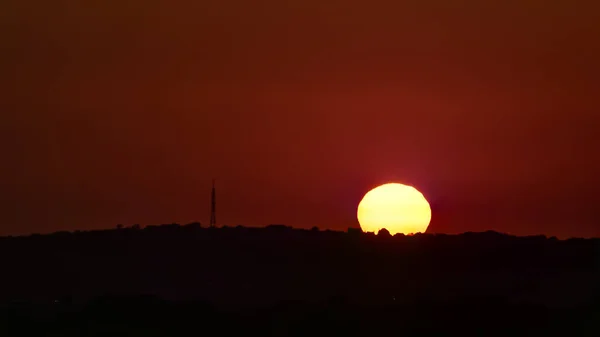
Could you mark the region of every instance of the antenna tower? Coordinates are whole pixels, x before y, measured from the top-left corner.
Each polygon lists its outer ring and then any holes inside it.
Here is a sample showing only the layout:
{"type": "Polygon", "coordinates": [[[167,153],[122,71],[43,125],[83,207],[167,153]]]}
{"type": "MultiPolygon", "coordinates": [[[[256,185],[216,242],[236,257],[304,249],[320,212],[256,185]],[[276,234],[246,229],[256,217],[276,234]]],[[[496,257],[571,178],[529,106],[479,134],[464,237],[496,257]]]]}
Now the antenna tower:
{"type": "Polygon", "coordinates": [[[210,224],[209,222],[209,227],[214,227],[216,224],[216,194],[215,185],[215,181],[213,178],[212,182],[211,201],[210,224]]]}

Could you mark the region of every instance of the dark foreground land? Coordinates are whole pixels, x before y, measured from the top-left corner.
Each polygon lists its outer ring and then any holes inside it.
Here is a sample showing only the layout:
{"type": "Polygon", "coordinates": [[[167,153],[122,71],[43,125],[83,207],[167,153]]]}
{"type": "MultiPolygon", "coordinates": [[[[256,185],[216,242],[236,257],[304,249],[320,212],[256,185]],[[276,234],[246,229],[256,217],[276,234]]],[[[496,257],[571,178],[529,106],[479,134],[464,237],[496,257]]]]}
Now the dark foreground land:
{"type": "Polygon", "coordinates": [[[262,228],[200,228],[198,223],[184,226],[173,225],[18,237],[0,238],[0,336],[378,336],[522,336],[535,334],[559,336],[600,336],[600,239],[559,240],[543,237],[514,237],[493,232],[444,235],[391,236],[311,230],[295,230],[281,226],[262,228]]]}

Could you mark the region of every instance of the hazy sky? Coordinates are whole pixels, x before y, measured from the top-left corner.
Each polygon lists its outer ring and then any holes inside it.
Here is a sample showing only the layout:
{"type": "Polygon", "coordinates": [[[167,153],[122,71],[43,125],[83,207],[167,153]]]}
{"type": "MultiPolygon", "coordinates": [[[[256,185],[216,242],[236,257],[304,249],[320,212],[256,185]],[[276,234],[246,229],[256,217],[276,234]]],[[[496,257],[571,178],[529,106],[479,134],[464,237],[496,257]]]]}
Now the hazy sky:
{"type": "Polygon", "coordinates": [[[118,224],[208,221],[211,177],[218,179],[218,223],[236,225],[280,223],[297,226],[343,229],[356,224],[356,206],[365,192],[379,184],[395,180],[416,186],[431,201],[433,212],[432,231],[451,233],[492,229],[511,233],[568,236],[599,236],[600,138],[600,6],[593,1],[477,1],[417,0],[413,1],[235,0],[183,1],[4,0],[0,5],[0,235],[113,227],[118,224]]]}

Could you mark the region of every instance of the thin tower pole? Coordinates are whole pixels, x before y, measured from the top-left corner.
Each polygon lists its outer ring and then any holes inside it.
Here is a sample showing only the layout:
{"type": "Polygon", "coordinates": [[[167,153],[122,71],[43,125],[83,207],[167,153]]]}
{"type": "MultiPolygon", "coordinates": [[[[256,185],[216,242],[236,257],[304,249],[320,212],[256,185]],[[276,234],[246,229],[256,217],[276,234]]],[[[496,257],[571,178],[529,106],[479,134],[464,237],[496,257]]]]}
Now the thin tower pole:
{"type": "Polygon", "coordinates": [[[210,227],[214,227],[216,224],[216,194],[215,185],[215,181],[213,178],[212,182],[211,201],[210,225],[210,227]]]}

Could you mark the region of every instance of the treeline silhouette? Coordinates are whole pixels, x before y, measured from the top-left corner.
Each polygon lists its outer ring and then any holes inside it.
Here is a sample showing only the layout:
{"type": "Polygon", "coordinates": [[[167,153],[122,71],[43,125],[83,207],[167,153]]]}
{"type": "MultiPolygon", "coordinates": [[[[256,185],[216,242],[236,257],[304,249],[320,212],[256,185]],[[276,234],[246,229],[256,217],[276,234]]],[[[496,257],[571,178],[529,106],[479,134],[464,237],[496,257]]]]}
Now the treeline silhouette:
{"type": "Polygon", "coordinates": [[[0,238],[0,336],[181,336],[212,335],[233,336],[251,334],[266,336],[352,336],[473,335],[500,336],[539,333],[565,336],[600,335],[600,239],[578,239],[560,240],[543,236],[517,237],[495,232],[465,233],[460,235],[420,234],[412,236],[364,233],[352,228],[345,232],[296,229],[280,225],[257,228],[238,227],[204,228],[198,222],[183,226],[175,225],[121,227],[111,230],[83,231],[0,238]]]}

